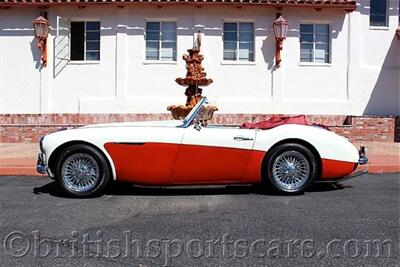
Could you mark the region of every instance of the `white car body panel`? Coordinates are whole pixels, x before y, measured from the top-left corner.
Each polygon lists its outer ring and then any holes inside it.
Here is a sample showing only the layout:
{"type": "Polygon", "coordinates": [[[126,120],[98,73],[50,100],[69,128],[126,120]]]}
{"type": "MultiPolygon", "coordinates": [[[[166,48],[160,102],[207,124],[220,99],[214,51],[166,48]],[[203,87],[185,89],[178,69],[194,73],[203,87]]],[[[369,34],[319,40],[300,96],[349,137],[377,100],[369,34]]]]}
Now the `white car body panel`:
{"type": "Polygon", "coordinates": [[[178,120],[168,120],[164,121],[150,121],[130,122],[123,122],[113,123],[97,124],[87,125],[80,128],[93,128],[114,127],[144,127],[148,126],[153,127],[177,127],[183,124],[183,122],[178,120]]]}
{"type": "Polygon", "coordinates": [[[230,148],[243,149],[252,150],[255,139],[255,129],[250,129],[230,128],[224,127],[218,128],[214,127],[208,128],[203,126],[200,130],[196,130],[193,126],[191,126],[187,128],[186,127],[183,139],[182,144],[189,145],[208,146],[230,148]],[[237,139],[241,137],[250,139],[248,140],[239,140],[237,139]],[[237,140],[235,140],[236,136],[237,140]]]}
{"type": "Polygon", "coordinates": [[[141,143],[150,142],[165,143],[180,144],[182,140],[183,134],[185,129],[177,127],[160,127],[128,126],[115,126],[107,127],[103,125],[97,128],[94,124],[89,127],[83,127],[75,129],[60,131],[46,136],[43,143],[43,151],[46,156],[46,164],[48,164],[48,160],[52,155],[53,152],[60,146],[68,142],[77,141],[81,141],[89,143],[95,146],[105,154],[110,163],[114,179],[116,178],[115,168],[111,157],[104,147],[104,144],[111,142],[116,142],[127,143],[134,142],[141,143]]]}
{"type": "Polygon", "coordinates": [[[357,163],[359,158],[358,150],[347,139],[332,132],[318,127],[294,124],[286,124],[267,130],[257,130],[257,138],[254,146],[254,150],[268,151],[272,146],[281,141],[288,139],[299,139],[305,141],[313,146],[318,152],[321,158],[325,159],[352,162],[357,163]]]}
{"type": "Polygon", "coordinates": [[[334,133],[318,127],[292,124],[283,125],[267,130],[244,129],[224,127],[203,127],[199,130],[195,129],[193,125],[186,128],[177,127],[182,123],[178,121],[166,121],[168,122],[125,123],[92,125],[70,130],[61,131],[46,136],[43,145],[43,151],[46,156],[46,163],[51,156],[55,149],[65,143],[73,141],[81,141],[89,143],[100,149],[106,156],[110,163],[114,179],[116,179],[116,173],[112,158],[104,147],[104,144],[111,142],[130,143],[145,143],[149,142],[160,143],[180,144],[221,147],[254,150],[267,152],[273,146],[281,141],[289,139],[300,139],[312,145],[318,152],[321,158],[326,159],[352,162],[356,163],[359,157],[357,149],[345,138],[334,133]],[[250,140],[233,140],[237,136],[247,138],[250,140]]]}

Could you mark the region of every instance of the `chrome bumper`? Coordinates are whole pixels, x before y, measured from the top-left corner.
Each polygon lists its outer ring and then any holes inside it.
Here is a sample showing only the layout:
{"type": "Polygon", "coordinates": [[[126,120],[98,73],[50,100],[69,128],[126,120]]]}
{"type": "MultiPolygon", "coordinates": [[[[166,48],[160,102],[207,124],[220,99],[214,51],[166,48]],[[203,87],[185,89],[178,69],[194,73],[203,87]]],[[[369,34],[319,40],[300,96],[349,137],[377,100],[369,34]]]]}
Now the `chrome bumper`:
{"type": "Polygon", "coordinates": [[[366,158],[365,147],[363,146],[361,146],[359,150],[359,157],[358,164],[361,165],[367,164],[368,160],[367,156],[366,158]]]}
{"type": "Polygon", "coordinates": [[[47,172],[47,167],[45,163],[44,156],[44,154],[42,153],[38,153],[37,162],[37,164],[36,169],[38,173],[42,174],[46,174],[47,172]]]}

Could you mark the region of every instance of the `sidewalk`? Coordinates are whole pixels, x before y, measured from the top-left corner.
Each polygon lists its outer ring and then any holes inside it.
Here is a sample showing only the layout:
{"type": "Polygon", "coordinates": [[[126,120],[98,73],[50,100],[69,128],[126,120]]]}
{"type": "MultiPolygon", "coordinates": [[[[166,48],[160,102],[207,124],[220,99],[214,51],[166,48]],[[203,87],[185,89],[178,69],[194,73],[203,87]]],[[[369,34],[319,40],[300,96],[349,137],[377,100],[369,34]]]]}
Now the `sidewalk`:
{"type": "MultiPolygon", "coordinates": [[[[24,175],[29,176],[33,175],[37,176],[41,175],[36,172],[36,157],[39,150],[38,144],[34,143],[0,143],[0,175],[24,175]]],[[[371,173],[389,173],[400,172],[400,143],[390,142],[372,142],[365,144],[367,156],[369,159],[369,163],[365,166],[360,166],[359,169],[367,169],[371,173]]],[[[358,147],[360,144],[354,143],[358,147]]]]}
{"type": "Polygon", "coordinates": [[[0,143],[0,175],[22,175],[30,176],[32,175],[39,176],[42,175],[36,172],[36,166],[37,154],[39,151],[39,147],[38,143],[0,143]]]}

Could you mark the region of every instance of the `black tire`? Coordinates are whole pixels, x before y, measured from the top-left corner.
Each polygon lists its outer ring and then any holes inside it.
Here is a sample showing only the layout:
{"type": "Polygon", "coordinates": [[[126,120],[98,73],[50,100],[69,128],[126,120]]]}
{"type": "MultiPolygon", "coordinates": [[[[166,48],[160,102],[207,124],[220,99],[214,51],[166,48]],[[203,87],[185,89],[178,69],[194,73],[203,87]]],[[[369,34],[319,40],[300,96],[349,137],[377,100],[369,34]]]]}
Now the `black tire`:
{"type": "MultiPolygon", "coordinates": [[[[269,185],[275,190],[284,194],[299,194],[304,192],[317,177],[318,173],[318,166],[316,157],[309,149],[302,145],[295,143],[287,143],[277,146],[268,152],[265,167],[263,171],[264,182],[269,185]],[[289,157],[291,156],[298,159],[301,167],[296,168],[290,165],[290,168],[295,168],[295,170],[292,169],[288,170],[283,174],[280,167],[285,157],[289,157]],[[293,175],[298,178],[301,177],[301,181],[298,181],[299,185],[297,187],[293,184],[290,185],[284,182],[286,173],[292,171],[297,173],[293,175]],[[297,174],[301,168],[301,174],[297,175],[297,174]],[[293,189],[288,187],[293,186],[293,189]]],[[[286,164],[283,168],[287,167],[286,164]]]]}
{"type": "Polygon", "coordinates": [[[75,144],[77,145],[72,145],[64,149],[59,155],[56,163],[55,178],[57,184],[67,195],[75,197],[93,197],[101,195],[104,191],[111,178],[111,173],[108,162],[101,152],[94,148],[88,145],[82,144],[75,144]],[[87,190],[75,190],[68,186],[69,182],[67,178],[63,177],[63,174],[67,168],[65,166],[75,157],[79,157],[79,156],[83,157],[93,164],[93,169],[97,173],[91,177],[96,177],[87,190]],[[63,166],[65,167],[64,172],[63,171],[63,166]],[[66,163],[67,159],[69,161],[66,163]]]}

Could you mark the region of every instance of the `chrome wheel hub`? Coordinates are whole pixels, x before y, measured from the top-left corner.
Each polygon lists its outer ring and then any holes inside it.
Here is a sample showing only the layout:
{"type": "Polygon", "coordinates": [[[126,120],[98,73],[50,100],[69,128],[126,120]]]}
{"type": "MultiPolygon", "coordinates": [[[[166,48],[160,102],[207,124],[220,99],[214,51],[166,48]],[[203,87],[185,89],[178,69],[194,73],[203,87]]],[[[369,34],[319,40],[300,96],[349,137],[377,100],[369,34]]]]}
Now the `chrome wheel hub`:
{"type": "Polygon", "coordinates": [[[305,156],[301,153],[297,151],[292,150],[286,151],[279,155],[275,160],[272,167],[272,173],[274,179],[281,188],[288,190],[296,190],[303,186],[309,178],[310,174],[310,168],[309,163],[305,156]]]}
{"type": "Polygon", "coordinates": [[[99,166],[95,159],[91,156],[87,154],[83,153],[77,153],[68,157],[64,162],[62,166],[62,178],[66,187],[73,191],[78,192],[83,192],[88,191],[94,188],[98,181],[100,176],[99,166]]]}

